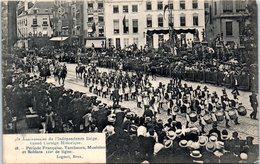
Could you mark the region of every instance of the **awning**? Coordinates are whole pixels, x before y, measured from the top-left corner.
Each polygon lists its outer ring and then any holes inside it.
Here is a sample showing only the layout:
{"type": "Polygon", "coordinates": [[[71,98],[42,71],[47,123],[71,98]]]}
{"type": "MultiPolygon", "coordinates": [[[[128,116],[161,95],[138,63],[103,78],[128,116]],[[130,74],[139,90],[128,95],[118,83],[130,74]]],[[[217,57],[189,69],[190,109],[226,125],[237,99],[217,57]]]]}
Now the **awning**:
{"type": "Polygon", "coordinates": [[[97,39],[95,40],[86,40],[86,44],[85,47],[87,48],[91,48],[92,47],[92,43],[93,43],[95,48],[102,48],[102,44],[104,48],[105,44],[105,39],[97,39]]]}
{"type": "Polygon", "coordinates": [[[49,40],[51,41],[64,41],[69,38],[67,37],[54,37],[49,40]]]}
{"type": "Polygon", "coordinates": [[[42,32],[43,35],[47,35],[48,32],[45,30],[42,32]]]}
{"type": "MultiPolygon", "coordinates": [[[[158,30],[154,29],[152,30],[147,30],[147,35],[160,34],[167,34],[169,33],[169,29],[162,29],[158,30]]],[[[194,34],[196,33],[196,29],[174,29],[174,31],[176,34],[189,33],[194,34]]]]}

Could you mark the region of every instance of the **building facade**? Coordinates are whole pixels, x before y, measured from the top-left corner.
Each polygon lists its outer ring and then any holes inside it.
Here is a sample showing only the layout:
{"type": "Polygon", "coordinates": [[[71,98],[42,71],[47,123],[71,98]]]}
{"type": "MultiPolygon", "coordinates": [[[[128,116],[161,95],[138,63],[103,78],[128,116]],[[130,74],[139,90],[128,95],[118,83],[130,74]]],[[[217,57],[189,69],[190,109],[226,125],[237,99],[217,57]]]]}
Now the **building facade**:
{"type": "Polygon", "coordinates": [[[83,20],[83,24],[84,32],[83,30],[84,35],[84,39],[85,47],[88,48],[92,47],[92,43],[95,47],[96,48],[104,48],[105,46],[106,39],[105,38],[105,15],[104,0],[88,0],[83,2],[83,12],[84,16],[83,20]]]}
{"type": "Polygon", "coordinates": [[[162,42],[169,39],[169,23],[170,13],[168,8],[164,14],[164,9],[167,4],[171,11],[172,9],[172,17],[173,27],[175,30],[179,30],[177,37],[185,42],[187,41],[191,42],[195,40],[195,36],[198,36],[201,41],[202,39],[202,32],[205,27],[204,8],[204,0],[127,0],[123,1],[119,0],[105,0],[105,18],[106,26],[105,31],[106,41],[106,45],[124,48],[132,44],[136,44],[138,48],[143,47],[148,44],[157,49],[162,42]],[[197,35],[184,32],[188,29],[195,29],[199,32],[197,35]],[[153,30],[153,34],[149,33],[153,30]],[[179,31],[183,30],[183,32],[179,31]]]}
{"type": "Polygon", "coordinates": [[[49,2],[36,2],[33,4],[27,3],[25,0],[25,2],[18,4],[17,11],[17,28],[18,46],[20,47],[24,47],[24,48],[29,46],[29,40],[33,40],[33,43],[34,41],[43,39],[45,40],[51,37],[53,33],[52,22],[53,17],[52,12],[53,3],[49,2]]]}
{"type": "Polygon", "coordinates": [[[82,45],[83,33],[83,1],[67,0],[55,0],[54,3],[54,8],[53,13],[54,17],[53,21],[54,25],[54,37],[59,37],[66,36],[62,38],[68,37],[71,42],[72,46],[80,46],[82,45]]]}
{"type": "Polygon", "coordinates": [[[235,45],[240,47],[241,41],[242,32],[245,27],[245,25],[249,23],[247,19],[249,15],[246,9],[246,8],[248,1],[246,0],[221,0],[223,1],[215,0],[207,0],[205,4],[207,14],[206,16],[208,21],[206,21],[206,32],[207,36],[206,37],[208,42],[211,43],[219,36],[225,45],[227,44],[233,46],[235,45]]]}

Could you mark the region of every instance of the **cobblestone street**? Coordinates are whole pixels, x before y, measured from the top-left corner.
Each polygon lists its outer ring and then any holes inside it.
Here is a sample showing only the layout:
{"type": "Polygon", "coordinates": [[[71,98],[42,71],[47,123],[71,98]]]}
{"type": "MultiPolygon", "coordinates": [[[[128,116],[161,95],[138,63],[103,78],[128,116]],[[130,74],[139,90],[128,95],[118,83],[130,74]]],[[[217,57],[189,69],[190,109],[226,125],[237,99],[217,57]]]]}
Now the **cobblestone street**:
{"type": "MultiPolygon", "coordinates": [[[[245,139],[245,137],[249,135],[254,137],[254,143],[259,143],[258,136],[259,131],[258,126],[258,120],[254,120],[250,119],[249,114],[250,114],[252,110],[249,99],[250,92],[248,92],[240,91],[239,99],[247,109],[247,115],[242,117],[240,115],[239,118],[240,125],[234,125],[233,121],[230,122],[231,128],[229,128],[229,132],[238,131],[241,139],[245,139]]],[[[83,80],[79,79],[76,79],[75,70],[76,64],[67,64],[68,72],[64,87],[68,89],[72,89],[78,91],[83,92],[90,96],[97,96],[94,94],[89,92],[89,89],[83,85],[83,80]]],[[[211,85],[191,82],[183,81],[182,82],[182,83],[186,83],[194,88],[196,88],[199,84],[202,88],[206,85],[209,89],[210,92],[215,91],[216,91],[219,96],[222,92],[222,88],[211,85]]],[[[134,101],[124,101],[120,103],[121,106],[132,109],[136,114],[140,116],[143,114],[143,110],[139,108],[136,107],[136,102],[134,101]]],[[[160,81],[161,82],[166,85],[170,80],[170,78],[161,77],[157,77],[156,81],[151,81],[152,85],[155,87],[157,87],[160,81]]],[[[158,115],[158,118],[160,118],[165,122],[169,117],[166,112],[167,111],[162,111],[162,113],[158,115]]],[[[98,100],[100,100],[108,105],[112,105],[112,101],[107,98],[103,98],[99,96],[98,95],[98,100]]],[[[178,115],[177,120],[181,121],[183,125],[185,125],[184,118],[183,120],[184,116],[178,115]]],[[[54,80],[53,76],[48,79],[48,82],[58,85],[58,83],[54,80]]],[[[229,97],[232,97],[231,90],[232,89],[226,89],[227,93],[229,97]]],[[[109,69],[103,68],[98,68],[101,72],[108,71],[109,71],[109,69]]],[[[219,128],[220,129],[222,130],[225,126],[224,127],[224,122],[221,122],[219,128]]],[[[207,130],[211,128],[211,125],[207,125],[205,129],[207,130]]],[[[194,125],[197,126],[197,124],[194,125]]]]}

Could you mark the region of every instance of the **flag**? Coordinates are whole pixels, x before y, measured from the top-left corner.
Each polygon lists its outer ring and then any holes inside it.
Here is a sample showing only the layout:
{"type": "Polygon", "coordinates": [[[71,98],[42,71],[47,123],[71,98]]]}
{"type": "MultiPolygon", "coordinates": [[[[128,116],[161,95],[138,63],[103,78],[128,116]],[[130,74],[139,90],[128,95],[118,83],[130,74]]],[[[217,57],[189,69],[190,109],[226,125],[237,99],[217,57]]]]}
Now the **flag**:
{"type": "Polygon", "coordinates": [[[169,9],[169,5],[165,5],[164,10],[164,19],[165,17],[165,13],[166,11],[168,7],[169,9]]]}
{"type": "Polygon", "coordinates": [[[125,15],[122,22],[123,24],[123,30],[125,34],[126,32],[126,22],[125,15]]]}
{"type": "Polygon", "coordinates": [[[49,14],[49,23],[51,28],[53,28],[53,25],[49,14]]]}
{"type": "Polygon", "coordinates": [[[95,22],[93,22],[92,27],[92,32],[93,34],[96,30],[96,27],[95,22]]]}

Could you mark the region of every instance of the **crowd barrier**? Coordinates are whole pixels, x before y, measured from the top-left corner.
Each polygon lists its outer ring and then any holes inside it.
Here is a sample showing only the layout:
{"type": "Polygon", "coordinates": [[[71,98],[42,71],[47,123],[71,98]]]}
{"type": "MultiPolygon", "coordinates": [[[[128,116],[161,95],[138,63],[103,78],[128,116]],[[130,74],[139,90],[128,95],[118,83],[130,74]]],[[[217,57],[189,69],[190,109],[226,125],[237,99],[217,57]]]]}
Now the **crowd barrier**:
{"type": "MultiPolygon", "coordinates": [[[[181,78],[188,81],[204,83],[210,84],[227,87],[228,88],[232,88],[234,81],[234,76],[232,75],[227,76],[223,73],[225,72],[216,71],[212,71],[204,70],[206,71],[198,70],[188,70],[184,71],[181,71],[182,76],[181,78]]],[[[258,84],[257,82],[252,80],[249,74],[240,74],[242,75],[237,75],[238,87],[238,89],[246,91],[258,90],[258,84]]],[[[163,66],[156,67],[156,74],[159,76],[168,77],[172,77],[174,72],[173,68],[172,68],[167,65],[161,65],[163,66]]],[[[127,63],[129,64],[125,64],[123,70],[127,70],[142,71],[148,73],[149,69],[147,65],[142,65],[135,63],[127,63]]],[[[101,60],[103,61],[99,61],[98,66],[102,67],[111,68],[115,69],[117,66],[117,61],[109,61],[101,60]]]]}

